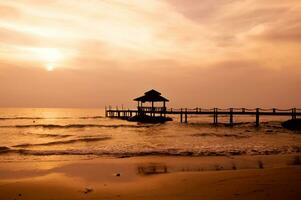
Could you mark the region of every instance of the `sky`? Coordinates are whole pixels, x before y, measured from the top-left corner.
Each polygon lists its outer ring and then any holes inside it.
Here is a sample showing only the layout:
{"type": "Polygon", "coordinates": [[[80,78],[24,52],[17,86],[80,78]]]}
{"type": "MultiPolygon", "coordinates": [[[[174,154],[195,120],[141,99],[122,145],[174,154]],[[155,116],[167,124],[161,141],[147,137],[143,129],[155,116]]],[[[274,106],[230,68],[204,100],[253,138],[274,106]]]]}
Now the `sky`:
{"type": "Polygon", "coordinates": [[[114,105],[134,106],[133,98],[140,96],[149,89],[156,89],[170,100],[169,107],[263,107],[267,108],[276,107],[282,108],[301,107],[301,0],[284,1],[280,0],[156,0],[88,0],[84,1],[68,0],[0,0],[0,107],[68,107],[101,108],[107,105],[114,105]]]}

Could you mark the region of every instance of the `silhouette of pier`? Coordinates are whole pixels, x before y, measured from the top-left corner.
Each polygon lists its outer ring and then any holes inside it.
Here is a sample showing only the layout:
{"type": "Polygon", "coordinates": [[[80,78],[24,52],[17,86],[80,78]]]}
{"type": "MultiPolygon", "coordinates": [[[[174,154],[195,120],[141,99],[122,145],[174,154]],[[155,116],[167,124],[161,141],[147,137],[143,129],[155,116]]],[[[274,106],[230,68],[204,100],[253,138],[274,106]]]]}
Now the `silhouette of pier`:
{"type": "MultiPolygon", "coordinates": [[[[213,124],[218,124],[218,120],[219,116],[223,116],[228,115],[229,117],[229,125],[234,125],[234,116],[243,116],[241,115],[250,116],[255,116],[255,122],[256,126],[260,126],[260,116],[287,116],[292,118],[290,119],[295,119],[299,116],[301,116],[301,109],[294,108],[290,109],[275,109],[277,108],[268,109],[254,108],[256,109],[238,108],[234,108],[222,109],[218,108],[206,109],[199,108],[189,109],[185,108],[177,109],[173,109],[171,108],[164,111],[153,108],[154,109],[142,110],[143,114],[148,114],[152,116],[178,115],[181,123],[188,123],[188,116],[195,115],[202,115],[207,116],[209,115],[213,117],[213,124]]],[[[128,119],[133,116],[138,115],[140,111],[134,109],[119,109],[118,108],[113,109],[109,107],[105,109],[106,117],[111,117],[123,119],[128,119]]]]}
{"type": "Polygon", "coordinates": [[[145,116],[142,118],[137,119],[145,119],[145,117],[156,119],[156,118],[160,119],[159,123],[169,115],[178,115],[181,123],[188,123],[188,116],[196,115],[213,116],[213,124],[218,124],[219,116],[229,116],[229,125],[234,125],[234,116],[254,116],[256,126],[260,126],[260,116],[287,116],[292,118],[290,119],[295,119],[299,116],[301,116],[301,109],[294,108],[286,109],[280,109],[274,108],[268,109],[256,108],[252,109],[244,108],[226,108],[228,109],[214,108],[209,109],[201,108],[195,108],[191,109],[185,108],[176,109],[170,108],[166,108],[166,104],[169,100],[161,96],[161,93],[154,90],[149,90],[151,91],[146,92],[144,96],[135,99],[133,100],[138,101],[138,105],[137,109],[119,109],[118,107],[114,108],[110,107],[110,106],[105,108],[105,117],[118,118],[123,119],[130,120],[138,116],[145,116]],[[159,102],[162,101],[163,105],[162,107],[154,106],[154,102],[159,102]],[[146,102],[151,102],[151,106],[142,106],[146,102]]]}

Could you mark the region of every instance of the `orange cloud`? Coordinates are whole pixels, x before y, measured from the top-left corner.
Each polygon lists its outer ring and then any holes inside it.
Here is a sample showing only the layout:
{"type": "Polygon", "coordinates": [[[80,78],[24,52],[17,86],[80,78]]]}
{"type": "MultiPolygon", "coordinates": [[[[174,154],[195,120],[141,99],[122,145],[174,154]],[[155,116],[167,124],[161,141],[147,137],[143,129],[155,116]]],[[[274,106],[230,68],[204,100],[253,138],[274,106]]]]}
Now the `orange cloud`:
{"type": "MultiPolygon", "coordinates": [[[[23,84],[17,84],[8,79],[16,79],[8,73],[14,73],[16,69],[20,69],[20,76],[29,76],[31,72],[45,78],[35,80],[18,78],[28,83],[27,87],[46,84],[50,91],[54,92],[63,85],[68,90],[80,96],[88,95],[85,103],[74,102],[82,105],[88,103],[90,98],[95,98],[91,87],[100,93],[118,89],[124,85],[134,92],[138,92],[140,87],[160,87],[176,96],[181,89],[198,99],[203,99],[206,104],[222,102],[212,100],[218,97],[213,91],[222,92],[230,88],[233,92],[227,99],[238,103],[239,94],[247,95],[245,91],[251,91],[252,96],[258,93],[263,94],[274,87],[289,88],[289,97],[285,105],[295,104],[294,95],[295,84],[300,82],[295,74],[300,74],[301,28],[301,4],[299,0],[284,1],[280,0],[203,0],[167,0],[163,1],[152,0],[77,1],[73,0],[47,1],[31,0],[18,1],[2,0],[0,3],[0,68],[2,89],[9,88],[16,97],[19,93],[25,95],[18,87],[23,84]],[[251,78],[242,79],[249,76],[249,72],[256,81],[266,86],[261,89],[255,86],[251,78]],[[198,88],[206,93],[204,98],[201,94],[194,96],[195,91],[186,88],[198,88]],[[55,70],[50,74],[44,70],[50,67],[55,70]],[[275,84],[274,79],[280,82],[287,82],[287,84],[275,84]],[[70,82],[66,83],[63,77],[67,77],[70,82]],[[80,88],[83,92],[78,92],[75,88],[80,88]],[[237,102],[231,98],[236,95],[237,102]],[[264,82],[265,78],[271,82],[264,82]],[[58,83],[51,85],[52,81],[58,83]]],[[[36,89],[35,98],[39,97],[42,89],[36,89]]],[[[46,93],[42,99],[49,99],[46,93]]],[[[115,96],[116,101],[123,96],[115,96]]],[[[279,103],[281,99],[276,98],[275,102],[279,103]]],[[[12,93],[6,89],[6,94],[12,93]]],[[[277,96],[275,91],[271,96],[277,96]]],[[[70,97],[64,96],[65,101],[70,97]]],[[[263,99],[258,103],[267,101],[263,99]]],[[[60,102],[54,102],[57,106],[60,102]]],[[[301,100],[299,95],[296,99],[301,100]]]]}

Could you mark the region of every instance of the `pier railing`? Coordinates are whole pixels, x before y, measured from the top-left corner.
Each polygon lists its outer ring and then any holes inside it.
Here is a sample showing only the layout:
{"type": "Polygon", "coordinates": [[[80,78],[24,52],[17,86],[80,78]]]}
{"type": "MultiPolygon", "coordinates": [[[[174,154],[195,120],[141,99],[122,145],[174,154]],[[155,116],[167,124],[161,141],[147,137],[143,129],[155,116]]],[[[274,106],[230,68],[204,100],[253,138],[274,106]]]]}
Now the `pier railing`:
{"type": "Polygon", "coordinates": [[[165,112],[166,111],[166,107],[138,107],[138,111],[147,112],[165,112]]]}
{"type": "Polygon", "coordinates": [[[267,109],[263,108],[208,108],[210,109],[206,108],[197,107],[195,108],[169,108],[165,110],[168,112],[178,112],[182,111],[193,112],[215,112],[213,111],[220,112],[230,112],[231,110],[234,112],[256,112],[257,110],[261,112],[274,112],[272,113],[281,112],[301,112],[301,109],[295,108],[286,109],[270,108],[267,109]]]}

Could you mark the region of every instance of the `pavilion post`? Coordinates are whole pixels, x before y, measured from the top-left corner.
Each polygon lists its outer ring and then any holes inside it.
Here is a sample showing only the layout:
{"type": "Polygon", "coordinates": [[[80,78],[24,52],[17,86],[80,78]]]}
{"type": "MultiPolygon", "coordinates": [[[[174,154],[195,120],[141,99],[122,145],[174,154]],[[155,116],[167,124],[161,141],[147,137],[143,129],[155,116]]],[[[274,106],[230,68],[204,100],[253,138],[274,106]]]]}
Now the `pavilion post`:
{"type": "Polygon", "coordinates": [[[138,115],[141,115],[142,109],[142,101],[138,101],[138,115]]]}
{"type": "Polygon", "coordinates": [[[154,109],[154,101],[152,101],[151,115],[151,116],[155,116],[154,109]]]}
{"type": "Polygon", "coordinates": [[[163,101],[163,107],[164,117],[166,117],[166,103],[167,102],[163,101]]]}

